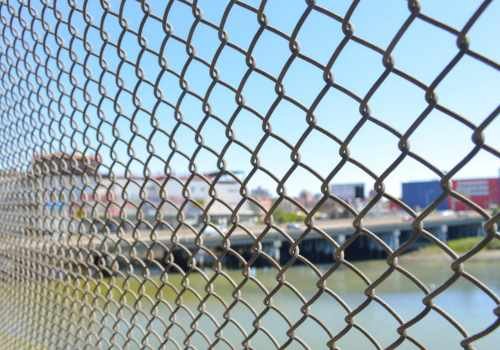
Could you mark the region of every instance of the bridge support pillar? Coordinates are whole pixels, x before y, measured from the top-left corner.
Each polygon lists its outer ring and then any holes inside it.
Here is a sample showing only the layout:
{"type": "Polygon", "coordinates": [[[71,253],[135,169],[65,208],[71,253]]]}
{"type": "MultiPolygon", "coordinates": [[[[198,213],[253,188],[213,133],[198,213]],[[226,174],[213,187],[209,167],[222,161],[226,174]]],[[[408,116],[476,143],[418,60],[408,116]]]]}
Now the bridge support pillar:
{"type": "MultiPolygon", "coordinates": [[[[337,244],[341,246],[346,240],[346,235],[342,234],[339,234],[334,237],[337,244]]],[[[337,253],[336,249],[333,249],[332,254],[331,252],[332,259],[334,262],[337,261],[337,253]]]]}
{"type": "Polygon", "coordinates": [[[280,240],[276,240],[271,243],[272,244],[267,245],[264,247],[264,251],[270,256],[274,258],[277,262],[280,262],[281,256],[280,252],[281,250],[282,241],[280,240]]]}
{"type": "Polygon", "coordinates": [[[441,226],[433,228],[431,231],[436,237],[437,238],[443,242],[446,242],[448,239],[448,226],[446,225],[441,225],[441,226]]]}
{"type": "Polygon", "coordinates": [[[394,250],[398,249],[400,245],[400,239],[401,231],[397,229],[393,231],[392,231],[390,235],[389,242],[388,242],[391,249],[394,250]]]}
{"type": "Polygon", "coordinates": [[[338,234],[336,238],[336,242],[340,245],[344,243],[346,239],[346,236],[342,234],[338,234]]]}
{"type": "Polygon", "coordinates": [[[386,244],[393,250],[396,250],[400,245],[400,239],[401,231],[396,229],[391,232],[386,232],[381,235],[381,237],[386,244]]]}
{"type": "Polygon", "coordinates": [[[399,248],[400,244],[400,239],[401,231],[399,230],[394,230],[392,234],[392,244],[391,249],[393,249],[394,250],[399,248]]]}
{"type": "Polygon", "coordinates": [[[485,234],[483,225],[478,225],[476,232],[478,237],[484,236],[485,234]]]}

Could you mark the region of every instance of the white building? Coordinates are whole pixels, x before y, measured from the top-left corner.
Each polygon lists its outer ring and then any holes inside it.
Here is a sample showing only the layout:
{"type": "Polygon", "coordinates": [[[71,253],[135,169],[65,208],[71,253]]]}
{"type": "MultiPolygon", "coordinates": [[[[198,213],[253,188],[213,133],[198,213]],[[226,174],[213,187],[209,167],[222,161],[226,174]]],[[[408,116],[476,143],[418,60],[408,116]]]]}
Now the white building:
{"type": "MultiPolygon", "coordinates": [[[[79,225],[79,222],[84,221],[84,226],[93,231],[92,225],[96,222],[105,218],[107,210],[106,202],[112,199],[102,193],[101,177],[98,173],[98,168],[100,164],[100,158],[96,156],[90,156],[79,153],[71,154],[60,152],[35,156],[32,165],[30,180],[31,191],[35,194],[33,206],[37,212],[36,227],[41,230],[50,234],[66,233],[79,225]]],[[[84,232],[81,224],[77,232],[84,232]]]]}
{"type": "MultiPolygon", "coordinates": [[[[233,212],[242,200],[240,192],[240,183],[230,176],[224,176],[217,178],[215,174],[209,174],[202,176],[197,175],[177,177],[159,176],[148,178],[117,178],[113,187],[117,205],[120,209],[123,216],[133,219],[138,213],[137,208],[141,207],[143,215],[149,220],[160,219],[170,223],[176,223],[181,210],[183,216],[183,220],[191,224],[199,224],[203,214],[208,215],[211,222],[220,225],[227,225],[230,221],[233,212]],[[124,191],[125,196],[119,194],[124,191]],[[123,200],[126,195],[127,200],[123,200]]],[[[248,223],[256,221],[257,217],[247,201],[237,210],[240,221],[248,223]]]]}
{"type": "Polygon", "coordinates": [[[338,197],[350,203],[354,202],[356,200],[365,200],[365,187],[364,183],[346,183],[342,184],[331,184],[331,192],[338,197]]]}

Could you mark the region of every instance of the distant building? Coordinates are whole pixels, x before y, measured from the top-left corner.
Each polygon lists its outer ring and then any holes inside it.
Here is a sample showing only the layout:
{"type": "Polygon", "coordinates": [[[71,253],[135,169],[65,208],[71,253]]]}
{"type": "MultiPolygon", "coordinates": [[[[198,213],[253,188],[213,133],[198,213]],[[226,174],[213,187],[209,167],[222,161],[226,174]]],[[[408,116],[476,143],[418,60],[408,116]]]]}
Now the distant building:
{"type": "Polygon", "coordinates": [[[350,216],[346,208],[339,203],[330,199],[329,199],[324,202],[321,205],[318,210],[318,214],[324,218],[328,219],[332,219],[343,218],[350,216]]]}
{"type": "Polygon", "coordinates": [[[138,184],[136,179],[131,179],[123,177],[107,177],[102,180],[99,189],[101,200],[106,200],[109,208],[108,215],[113,218],[119,217],[128,220],[137,217],[137,209],[140,204],[139,191],[142,184],[142,179],[140,178],[140,183],[138,184]],[[105,194],[104,198],[101,197],[105,194]]]}
{"type": "Polygon", "coordinates": [[[107,209],[107,205],[99,200],[107,202],[112,199],[107,197],[100,183],[102,178],[98,173],[98,168],[101,163],[100,156],[86,155],[79,153],[70,154],[57,152],[48,154],[38,155],[33,158],[32,165],[32,190],[35,194],[34,205],[37,209],[39,221],[37,225],[44,230],[53,231],[61,221],[68,222],[73,219],[80,220],[85,218],[89,224],[94,219],[104,217],[107,209]],[[44,220],[49,216],[52,220],[44,220]]]}
{"type": "Polygon", "coordinates": [[[251,196],[255,198],[262,197],[271,198],[272,196],[270,192],[266,189],[260,186],[259,186],[251,191],[251,196]]]}
{"type": "MultiPolygon", "coordinates": [[[[406,182],[402,184],[402,199],[405,204],[416,210],[420,210],[426,207],[436,200],[439,196],[443,194],[443,190],[441,184],[438,180],[432,180],[430,181],[426,181],[406,182]]],[[[448,201],[446,198],[440,202],[437,208],[439,210],[445,210],[449,208],[448,201]]]]}
{"type": "MultiPolygon", "coordinates": [[[[243,199],[240,193],[241,184],[229,175],[219,177],[213,173],[202,175],[176,177],[158,176],[148,179],[141,179],[145,184],[142,193],[131,193],[129,197],[138,198],[139,202],[143,200],[148,201],[144,207],[146,216],[151,218],[156,217],[160,214],[166,221],[175,223],[179,214],[178,208],[183,207],[182,213],[186,221],[193,224],[199,223],[204,212],[214,224],[225,225],[229,223],[233,212],[243,199]]],[[[249,202],[245,201],[238,211],[240,222],[254,222],[257,217],[254,210],[251,210],[249,202]]],[[[134,186],[138,192],[140,187],[134,186]]]]}
{"type": "MultiPolygon", "coordinates": [[[[257,187],[251,191],[251,197],[256,201],[257,201],[262,208],[267,211],[272,207],[273,203],[273,199],[271,193],[266,189],[261,187],[257,187]]],[[[256,208],[256,210],[260,212],[262,210],[256,208]]],[[[266,213],[261,213],[262,218],[265,214],[266,213]]]]}
{"type": "MultiPolygon", "coordinates": [[[[500,206],[500,178],[479,178],[477,179],[459,179],[451,181],[451,188],[462,195],[466,197],[484,209],[490,209],[500,206]]],[[[423,209],[429,205],[442,195],[444,191],[439,180],[431,180],[433,181],[407,182],[402,184],[402,196],[405,203],[414,209],[423,209]]],[[[459,199],[452,196],[448,196],[443,200],[441,200],[437,208],[439,210],[445,210],[449,209],[457,211],[471,210],[471,207],[459,199]]]]}
{"type": "Polygon", "coordinates": [[[314,194],[308,191],[304,190],[302,190],[296,200],[297,202],[302,205],[305,209],[309,210],[313,208],[317,202],[317,200],[314,194]]]}
{"type": "MultiPolygon", "coordinates": [[[[452,189],[468,198],[481,207],[485,209],[492,209],[500,206],[500,178],[477,178],[475,179],[468,179],[452,180],[451,185],[452,189]]],[[[451,209],[456,211],[469,210],[472,208],[460,200],[450,196],[449,201],[449,205],[451,209]]]]}
{"type": "Polygon", "coordinates": [[[331,192],[338,197],[339,197],[345,201],[351,203],[355,201],[356,199],[363,200],[365,199],[365,183],[347,183],[343,184],[331,184],[331,192]]]}
{"type": "Polygon", "coordinates": [[[92,156],[77,152],[71,154],[60,152],[57,152],[48,154],[38,155],[33,158],[32,167],[36,174],[44,176],[47,175],[92,175],[97,173],[97,169],[101,162],[101,160],[99,156],[92,155],[92,156]]]}
{"type": "Polygon", "coordinates": [[[38,209],[35,194],[33,190],[33,179],[27,173],[14,170],[0,170],[0,202],[2,206],[2,225],[9,233],[23,234],[36,227],[37,223],[38,209]]]}

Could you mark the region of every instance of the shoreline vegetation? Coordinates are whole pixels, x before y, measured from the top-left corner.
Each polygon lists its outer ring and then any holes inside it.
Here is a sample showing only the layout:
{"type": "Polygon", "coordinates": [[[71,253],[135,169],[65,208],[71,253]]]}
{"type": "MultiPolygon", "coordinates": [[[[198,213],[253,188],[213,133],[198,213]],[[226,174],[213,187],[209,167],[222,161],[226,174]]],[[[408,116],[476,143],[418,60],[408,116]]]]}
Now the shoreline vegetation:
{"type": "MultiPolygon", "coordinates": [[[[424,246],[412,252],[403,255],[399,258],[406,259],[417,259],[428,258],[452,260],[440,247],[433,245],[431,246],[424,246]]],[[[459,255],[464,255],[472,249],[484,239],[484,237],[468,237],[466,238],[462,238],[446,241],[448,246],[459,255]]],[[[471,259],[500,259],[500,239],[493,239],[478,253],[471,257],[471,259]]]]}

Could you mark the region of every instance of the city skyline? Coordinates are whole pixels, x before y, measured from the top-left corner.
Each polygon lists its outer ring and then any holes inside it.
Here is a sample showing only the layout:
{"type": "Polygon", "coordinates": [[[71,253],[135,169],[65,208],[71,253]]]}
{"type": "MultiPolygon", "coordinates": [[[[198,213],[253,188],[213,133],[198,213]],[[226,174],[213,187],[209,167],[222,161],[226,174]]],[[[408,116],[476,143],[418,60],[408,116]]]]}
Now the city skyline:
{"type": "MultiPolygon", "coordinates": [[[[181,206],[186,202],[194,201],[202,206],[212,201],[221,201],[237,205],[243,200],[241,179],[246,177],[242,171],[215,172],[200,174],[195,173],[185,174],[155,174],[147,176],[134,175],[120,176],[98,173],[102,158],[98,155],[85,155],[78,153],[72,155],[59,152],[47,155],[38,155],[33,159],[32,170],[35,174],[40,173],[45,187],[55,179],[51,176],[43,175],[43,168],[51,168],[56,176],[61,176],[61,181],[68,181],[66,197],[80,192],[84,201],[97,195],[99,201],[110,202],[115,210],[120,206],[115,202],[123,200],[129,205],[144,199],[158,208],[167,203],[181,206]],[[94,180],[90,181],[80,178],[83,174],[94,180]],[[215,189],[215,193],[211,193],[210,187],[215,189]],[[126,197],[119,193],[126,192],[126,197]],[[73,181],[75,185],[69,186],[73,181]]],[[[450,188],[485,209],[497,208],[500,203],[500,170],[498,177],[467,178],[450,180],[450,188]]],[[[396,198],[414,209],[423,209],[447,191],[439,179],[401,182],[402,195],[396,198]]],[[[368,188],[364,182],[348,183],[331,182],[328,187],[329,194],[357,206],[364,206],[378,191],[368,188]]],[[[270,208],[273,202],[281,196],[260,185],[255,188],[246,188],[246,196],[265,204],[266,210],[270,208]]],[[[306,208],[313,209],[324,194],[301,189],[298,194],[286,194],[306,208]]],[[[469,210],[469,206],[447,194],[446,199],[439,201],[438,210],[469,210]]],[[[383,203],[394,210],[401,210],[398,203],[381,199],[378,204],[383,203]]],[[[51,205],[60,203],[54,198],[47,202],[51,205]]],[[[57,187],[48,190],[52,195],[57,187]]]]}

